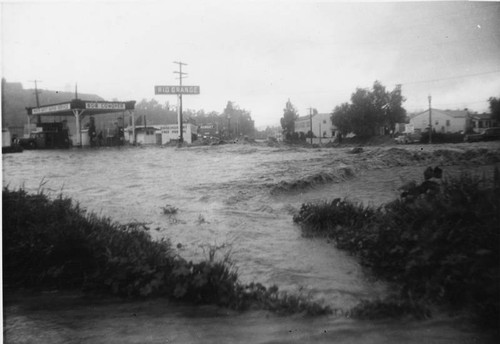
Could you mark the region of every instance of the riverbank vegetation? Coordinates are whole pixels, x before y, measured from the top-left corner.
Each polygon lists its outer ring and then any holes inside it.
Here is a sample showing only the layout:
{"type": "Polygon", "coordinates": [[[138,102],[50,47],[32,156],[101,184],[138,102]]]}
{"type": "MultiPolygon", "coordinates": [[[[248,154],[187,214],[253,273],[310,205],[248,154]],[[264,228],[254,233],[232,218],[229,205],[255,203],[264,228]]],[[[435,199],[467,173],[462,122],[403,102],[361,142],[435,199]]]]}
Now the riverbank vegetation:
{"type": "Polygon", "coordinates": [[[51,290],[78,290],[89,294],[112,295],[130,298],[159,297],[194,304],[212,304],[239,310],[253,308],[269,310],[281,313],[305,313],[314,315],[331,313],[330,308],[314,302],[306,295],[293,295],[279,291],[277,286],[266,287],[258,283],[243,284],[239,281],[236,269],[228,257],[217,259],[213,248],[205,261],[194,263],[179,256],[168,240],[154,241],[142,225],[116,223],[107,218],[99,217],[82,209],[70,199],[61,195],[53,200],[41,192],[31,195],[21,189],[14,191],[4,187],[2,196],[3,200],[3,276],[4,290],[8,292],[24,289],[40,291],[51,290]]]}
{"type": "Polygon", "coordinates": [[[433,306],[441,306],[445,309],[472,314],[482,324],[497,328],[500,314],[500,239],[499,235],[500,211],[500,173],[495,169],[494,180],[466,175],[457,178],[445,180],[440,184],[414,184],[398,199],[386,205],[376,208],[340,199],[318,203],[305,203],[294,217],[294,221],[300,224],[305,235],[326,237],[333,241],[338,248],[346,250],[354,255],[378,277],[394,283],[398,291],[396,296],[385,300],[365,301],[351,311],[353,316],[372,318],[412,314],[418,317],[428,317],[433,306]]]}

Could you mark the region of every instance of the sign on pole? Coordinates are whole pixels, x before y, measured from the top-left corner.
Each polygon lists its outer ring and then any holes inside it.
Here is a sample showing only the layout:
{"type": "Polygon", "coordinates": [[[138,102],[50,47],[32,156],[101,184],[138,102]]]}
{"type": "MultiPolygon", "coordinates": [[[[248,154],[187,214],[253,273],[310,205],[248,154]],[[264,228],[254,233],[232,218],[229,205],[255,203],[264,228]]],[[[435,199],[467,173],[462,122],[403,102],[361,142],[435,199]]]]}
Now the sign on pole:
{"type": "Polygon", "coordinates": [[[155,86],[155,94],[158,95],[166,95],[170,94],[183,95],[191,95],[191,94],[195,95],[200,94],[200,87],[198,86],[155,86]]]}

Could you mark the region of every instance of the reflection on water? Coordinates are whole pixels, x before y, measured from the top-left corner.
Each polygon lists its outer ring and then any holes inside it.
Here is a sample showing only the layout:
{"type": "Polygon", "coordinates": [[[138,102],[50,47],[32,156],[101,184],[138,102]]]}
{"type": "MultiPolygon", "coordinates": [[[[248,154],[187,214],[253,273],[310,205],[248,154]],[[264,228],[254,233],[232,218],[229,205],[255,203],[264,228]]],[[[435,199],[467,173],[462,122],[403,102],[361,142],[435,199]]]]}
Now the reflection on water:
{"type": "MultiPolygon", "coordinates": [[[[384,284],[369,280],[354,259],[323,240],[305,239],[292,221],[292,214],[303,202],[344,197],[376,206],[397,196],[397,188],[410,179],[420,180],[423,169],[414,166],[370,170],[362,158],[348,154],[347,150],[286,149],[245,145],[231,145],[182,149],[153,147],[113,148],[93,150],[49,151],[26,151],[21,154],[3,156],[3,185],[12,188],[22,187],[31,192],[39,190],[56,195],[61,192],[79,202],[82,207],[123,223],[132,221],[148,223],[153,236],[170,238],[182,256],[191,259],[202,259],[206,245],[225,245],[245,282],[256,281],[266,285],[277,284],[282,289],[310,293],[315,299],[322,299],[334,308],[346,309],[355,305],[360,299],[383,297],[387,292],[384,284]],[[179,208],[176,215],[165,215],[161,209],[167,205],[179,208]],[[325,177],[330,183],[314,182],[325,177]]],[[[332,333],[321,333],[321,328],[335,329],[336,336],[348,338],[355,336],[354,329],[369,329],[371,342],[386,342],[386,331],[398,333],[399,324],[369,324],[331,318],[311,320],[272,317],[266,320],[253,313],[234,318],[206,316],[195,320],[172,313],[160,314],[150,326],[155,336],[166,335],[172,327],[161,327],[165,321],[177,324],[178,342],[198,342],[198,338],[185,335],[197,327],[216,327],[222,331],[221,338],[212,332],[213,341],[246,342],[245,337],[260,334],[255,342],[300,340],[306,336],[325,342],[333,339],[332,333]],[[287,327],[303,329],[295,334],[286,331],[287,327]],[[241,334],[233,327],[241,325],[241,334]]],[[[432,324],[433,327],[446,342],[448,327],[432,324]]],[[[426,331],[424,325],[411,324],[405,333],[426,331]]],[[[133,322],[129,315],[117,318],[115,314],[108,322],[133,322]]],[[[133,326],[144,335],[144,329],[135,317],[133,326]]],[[[110,313],[120,313],[120,306],[112,305],[110,313]]],[[[91,318],[92,311],[85,309],[82,316],[91,318]]],[[[144,317],[151,317],[150,308],[146,309],[144,317]]],[[[458,338],[459,334],[452,331],[451,337],[458,338]]],[[[409,336],[407,341],[417,341],[409,336]]]]}

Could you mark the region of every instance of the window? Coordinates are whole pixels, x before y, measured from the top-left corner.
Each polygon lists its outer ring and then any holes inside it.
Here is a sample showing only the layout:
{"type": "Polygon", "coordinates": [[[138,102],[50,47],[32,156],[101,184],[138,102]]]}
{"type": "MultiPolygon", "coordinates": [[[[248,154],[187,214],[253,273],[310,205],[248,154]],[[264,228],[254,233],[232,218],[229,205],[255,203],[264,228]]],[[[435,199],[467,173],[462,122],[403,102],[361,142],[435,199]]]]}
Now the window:
{"type": "Polygon", "coordinates": [[[449,128],[450,124],[450,120],[446,120],[446,126],[448,126],[449,128]]]}
{"type": "Polygon", "coordinates": [[[326,120],[323,120],[323,124],[326,124],[326,120]]]}

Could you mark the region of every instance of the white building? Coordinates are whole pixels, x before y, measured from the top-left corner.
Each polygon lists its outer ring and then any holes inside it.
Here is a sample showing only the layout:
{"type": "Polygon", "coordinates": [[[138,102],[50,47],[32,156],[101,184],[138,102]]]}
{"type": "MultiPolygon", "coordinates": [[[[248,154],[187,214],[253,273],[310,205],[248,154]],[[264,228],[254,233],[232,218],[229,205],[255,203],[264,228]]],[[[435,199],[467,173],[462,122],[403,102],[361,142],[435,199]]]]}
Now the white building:
{"type": "MultiPolygon", "coordinates": [[[[431,109],[431,114],[432,128],[434,132],[448,133],[465,132],[470,124],[470,117],[467,110],[445,110],[431,109]]],[[[410,117],[410,125],[412,125],[415,130],[423,132],[429,129],[429,110],[417,114],[410,117]]]]}
{"type": "Polygon", "coordinates": [[[332,124],[331,117],[331,113],[318,113],[311,116],[302,116],[297,119],[295,123],[295,132],[307,134],[311,129],[311,121],[312,123],[312,129],[313,135],[317,138],[321,137],[326,142],[334,139],[337,128],[332,124]]]}
{"type": "MultiPolygon", "coordinates": [[[[167,144],[172,141],[178,141],[180,137],[179,132],[179,126],[175,123],[170,125],[159,125],[137,126],[135,128],[135,141],[137,144],[148,145],[160,145],[167,144]]],[[[196,140],[197,130],[197,126],[190,123],[183,123],[183,140],[187,143],[191,144],[195,138],[196,140]]],[[[125,129],[125,141],[134,144],[133,130],[132,126],[130,126],[125,129]]]]}
{"type": "MultiPolygon", "coordinates": [[[[179,140],[180,136],[179,131],[179,127],[176,123],[171,125],[166,125],[162,126],[161,130],[162,144],[169,143],[171,141],[175,141],[179,140]]],[[[198,128],[197,126],[191,123],[183,123],[183,138],[184,142],[188,143],[192,143],[196,139],[198,128]]]]}

